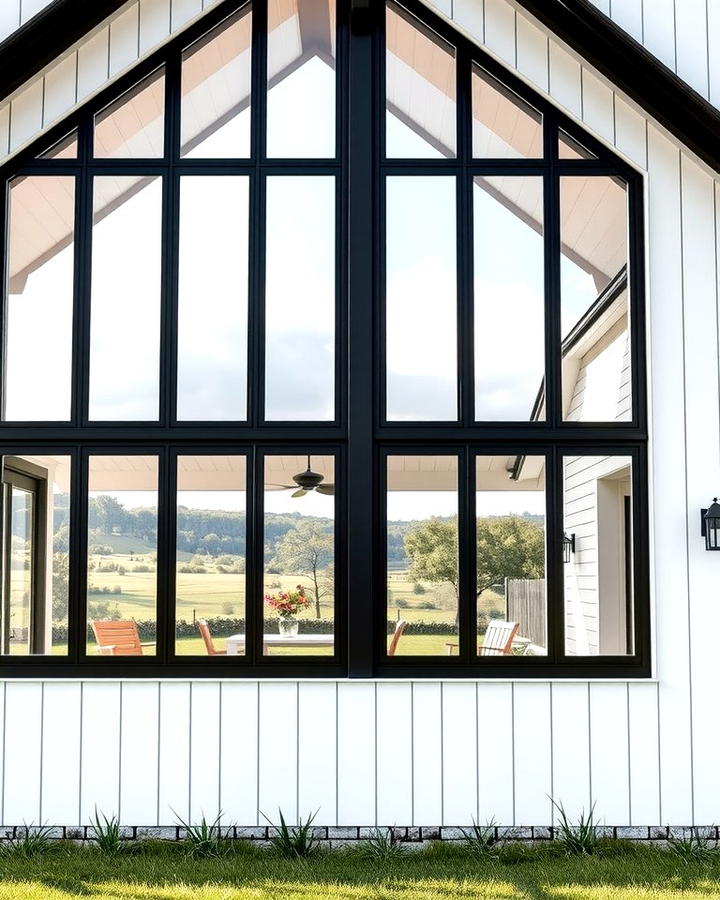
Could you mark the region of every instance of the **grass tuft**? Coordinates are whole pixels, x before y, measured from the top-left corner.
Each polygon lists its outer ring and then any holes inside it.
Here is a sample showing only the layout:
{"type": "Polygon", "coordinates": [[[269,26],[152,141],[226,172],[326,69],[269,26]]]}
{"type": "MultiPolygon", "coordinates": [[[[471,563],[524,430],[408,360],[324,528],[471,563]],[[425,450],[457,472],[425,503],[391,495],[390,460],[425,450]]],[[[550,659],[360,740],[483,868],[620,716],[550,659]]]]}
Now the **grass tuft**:
{"type": "Polygon", "coordinates": [[[263,813],[264,817],[274,829],[274,833],[270,834],[269,840],[272,848],[282,857],[286,859],[299,859],[306,858],[314,854],[320,848],[311,827],[317,813],[313,813],[304,821],[300,818],[297,826],[293,827],[288,826],[281,809],[278,809],[280,824],[276,825],[263,813]]]}
{"type": "Polygon", "coordinates": [[[696,862],[708,862],[720,856],[720,848],[717,841],[701,838],[696,828],[691,828],[689,835],[681,837],[669,836],[667,844],[668,850],[685,864],[696,862]]]}
{"type": "Polygon", "coordinates": [[[136,847],[132,842],[122,840],[118,816],[113,815],[109,818],[96,807],[93,821],[94,837],[94,846],[102,853],[106,855],[113,855],[123,852],[131,852],[136,847]]]}
{"type": "Polygon", "coordinates": [[[463,842],[466,849],[471,853],[476,856],[485,858],[497,855],[499,849],[496,834],[497,821],[493,818],[483,826],[477,824],[473,818],[473,827],[468,831],[462,828],[463,842]]]}
{"type": "Polygon", "coordinates": [[[565,811],[562,803],[551,798],[552,803],[558,813],[559,819],[557,840],[568,855],[589,855],[595,852],[598,842],[598,835],[597,824],[594,817],[595,804],[593,804],[589,812],[582,811],[576,824],[571,823],[565,811]]]}
{"type": "Polygon", "coordinates": [[[369,837],[359,842],[356,852],[361,859],[385,862],[396,859],[405,854],[406,850],[397,837],[393,827],[386,828],[374,828],[369,837]]]}
{"type": "Polygon", "coordinates": [[[228,856],[232,849],[232,842],[227,838],[223,836],[220,824],[222,812],[218,813],[217,817],[209,824],[204,815],[199,823],[193,824],[185,821],[173,810],[181,827],[185,829],[186,834],[183,843],[188,856],[194,859],[207,858],[222,858],[228,856]]]}
{"type": "Polygon", "coordinates": [[[3,852],[8,855],[24,859],[28,859],[45,855],[55,848],[55,843],[49,837],[52,827],[48,825],[35,826],[25,824],[22,834],[3,844],[3,852]]]}

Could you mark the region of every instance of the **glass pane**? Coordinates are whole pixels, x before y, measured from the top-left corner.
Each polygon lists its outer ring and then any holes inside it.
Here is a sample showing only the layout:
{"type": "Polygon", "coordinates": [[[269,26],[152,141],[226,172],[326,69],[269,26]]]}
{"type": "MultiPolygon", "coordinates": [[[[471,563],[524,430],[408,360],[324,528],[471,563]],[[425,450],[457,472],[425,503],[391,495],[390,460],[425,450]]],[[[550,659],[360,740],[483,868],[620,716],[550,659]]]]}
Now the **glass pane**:
{"type": "Polygon", "coordinates": [[[248,178],[244,176],[203,176],[181,178],[178,314],[178,420],[243,420],[246,416],[247,394],[248,246],[248,178]]]}
{"type": "Polygon", "coordinates": [[[13,655],[28,655],[31,651],[33,595],[33,582],[35,577],[34,516],[34,496],[33,492],[10,486],[10,553],[7,616],[8,642],[8,652],[13,655]]]}
{"type": "Polygon", "coordinates": [[[329,158],[336,155],[335,95],[336,91],[336,13],[335,0],[270,0],[268,7],[267,157],[329,158]]]}
{"type": "Polygon", "coordinates": [[[89,633],[87,651],[89,655],[118,656],[156,655],[157,547],[158,458],[154,456],[129,456],[99,455],[89,457],[88,544],[88,581],[87,592],[89,633]]]}
{"type": "Polygon", "coordinates": [[[387,374],[387,418],[392,421],[455,420],[457,416],[457,325],[456,181],[452,176],[393,176],[387,178],[386,322],[387,374]]]}
{"type": "Polygon", "coordinates": [[[245,652],[246,470],[245,456],[179,456],[177,465],[176,588],[176,655],[210,655],[245,652]]]}
{"type": "Polygon", "coordinates": [[[9,185],[9,229],[7,263],[7,286],[5,365],[5,405],[3,418],[7,421],[69,421],[71,414],[72,339],[74,254],[75,178],[66,176],[39,175],[16,178],[9,185]]]}
{"type": "Polygon", "coordinates": [[[558,145],[559,159],[586,159],[590,160],[597,159],[597,157],[564,131],[560,130],[558,145]]]}
{"type": "Polygon", "coordinates": [[[625,183],[618,178],[606,176],[573,176],[560,178],[561,226],[561,285],[563,412],[566,421],[631,421],[631,366],[629,337],[627,192],[625,183]]]}
{"type": "Polygon", "coordinates": [[[264,528],[264,654],[269,655],[332,655],[334,651],[335,473],[335,458],[329,455],[270,455],[265,457],[264,528]]]}
{"type": "Polygon", "coordinates": [[[77,159],[77,130],[75,130],[56,143],[47,151],[39,155],[38,159],[77,159]]]}
{"type": "Polygon", "coordinates": [[[387,458],[387,636],[388,655],[445,656],[458,646],[458,457],[446,455],[394,455],[387,458]]]}
{"type": "Polygon", "coordinates": [[[393,4],[387,4],[386,20],[386,157],[391,158],[451,158],[456,156],[456,52],[454,48],[400,7],[393,4]]]}
{"type": "Polygon", "coordinates": [[[564,573],[565,615],[565,653],[571,656],[632,655],[634,629],[632,527],[632,461],[630,457],[614,456],[581,456],[564,458],[564,530],[566,543],[564,573]]]}
{"type": "Polygon", "coordinates": [[[472,77],[473,137],[473,156],[485,158],[538,158],[543,156],[542,127],[542,115],[528,104],[481,69],[474,66],[472,77]]]}
{"type": "Polygon", "coordinates": [[[271,176],[267,180],[266,285],[266,419],[271,420],[334,420],[336,255],[335,205],[335,179],[331,176],[271,176]]]}
{"type": "Polygon", "coordinates": [[[229,19],[183,52],[181,102],[181,157],[189,158],[250,157],[251,34],[251,12],[247,9],[229,19]]]}
{"type": "Polygon", "coordinates": [[[155,158],[164,156],[164,104],[165,84],[164,69],[160,69],[134,87],[96,116],[94,135],[94,156],[100,158],[155,158]]]}
{"type": "Polygon", "coordinates": [[[546,545],[545,524],[545,458],[541,456],[478,456],[476,460],[477,594],[478,656],[547,655],[547,608],[545,570],[546,545]]]}
{"type": "Polygon", "coordinates": [[[508,420],[523,421],[543,419],[542,394],[544,371],[544,315],[543,178],[502,176],[474,179],[474,252],[475,416],[477,420],[508,420]]]}
{"type": "Polygon", "coordinates": [[[153,176],[103,176],[94,178],[94,207],[92,251],[90,379],[90,420],[158,420],[161,257],[162,178],[153,176]]]}
{"type": "Polygon", "coordinates": [[[70,478],[70,456],[8,456],[3,459],[4,480],[11,512],[11,524],[8,549],[10,562],[7,604],[3,614],[7,629],[4,639],[5,652],[15,655],[66,655],[68,648],[68,573],[70,478]]]}

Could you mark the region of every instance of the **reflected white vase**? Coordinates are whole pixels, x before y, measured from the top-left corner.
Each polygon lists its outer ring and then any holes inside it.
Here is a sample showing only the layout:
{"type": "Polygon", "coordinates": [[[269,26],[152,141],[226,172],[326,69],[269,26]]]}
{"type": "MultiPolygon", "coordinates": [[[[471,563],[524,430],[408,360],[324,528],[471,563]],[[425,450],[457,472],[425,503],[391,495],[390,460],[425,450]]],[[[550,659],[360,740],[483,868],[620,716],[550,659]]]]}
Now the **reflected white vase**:
{"type": "Polygon", "coordinates": [[[284,637],[293,637],[298,635],[299,623],[297,619],[290,617],[283,617],[278,619],[279,634],[284,637]]]}

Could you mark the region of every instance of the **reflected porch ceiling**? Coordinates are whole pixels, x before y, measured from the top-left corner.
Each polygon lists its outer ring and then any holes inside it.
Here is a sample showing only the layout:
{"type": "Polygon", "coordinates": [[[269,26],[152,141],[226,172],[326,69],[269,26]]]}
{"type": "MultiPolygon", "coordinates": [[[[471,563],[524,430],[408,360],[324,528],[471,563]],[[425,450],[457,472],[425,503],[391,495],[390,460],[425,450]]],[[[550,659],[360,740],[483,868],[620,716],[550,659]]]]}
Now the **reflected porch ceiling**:
{"type": "MultiPolygon", "coordinates": [[[[453,138],[448,123],[454,121],[455,92],[454,61],[445,42],[405,14],[390,14],[388,26],[389,81],[388,108],[407,126],[446,155],[453,138]]],[[[249,15],[244,15],[212,41],[203,38],[192,49],[201,49],[186,60],[183,87],[184,104],[183,149],[189,152],[248,107],[250,88],[244,56],[250,53],[251,32],[249,15]]],[[[72,242],[73,206],[68,201],[70,179],[46,177],[16,180],[13,190],[11,216],[12,242],[8,273],[10,294],[22,293],[28,275],[72,242]]],[[[619,204],[606,201],[613,184],[604,178],[592,183],[580,178],[563,195],[563,218],[568,224],[563,233],[563,252],[593,277],[599,293],[625,263],[623,240],[625,223],[618,220],[619,204]]],[[[335,8],[325,0],[269,0],[269,79],[271,87],[287,78],[308,60],[317,58],[334,68],[335,8]]],[[[151,76],[145,89],[127,101],[97,138],[99,155],[107,157],[122,142],[131,156],[146,156],[162,132],[161,81],[151,76]]],[[[522,144],[523,115],[507,117],[508,103],[498,103],[496,91],[482,89],[475,99],[474,126],[482,128],[498,152],[522,144]]],[[[477,184],[537,231],[542,230],[542,199],[539,189],[530,190],[516,177],[494,177],[491,184],[479,178],[477,184]]],[[[95,218],[98,222],[145,186],[149,179],[104,179],[95,218]]]]}

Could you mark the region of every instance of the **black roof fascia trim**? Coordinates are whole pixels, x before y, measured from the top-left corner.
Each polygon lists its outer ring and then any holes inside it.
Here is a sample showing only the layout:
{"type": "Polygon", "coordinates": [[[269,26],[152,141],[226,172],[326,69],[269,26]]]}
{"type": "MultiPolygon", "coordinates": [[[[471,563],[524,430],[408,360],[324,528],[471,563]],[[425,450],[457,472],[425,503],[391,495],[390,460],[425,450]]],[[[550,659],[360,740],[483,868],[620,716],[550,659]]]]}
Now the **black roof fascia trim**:
{"type": "Polygon", "coordinates": [[[4,40],[0,45],[0,99],[7,97],[123,5],[127,0],[55,0],[4,40]]]}
{"type": "Polygon", "coordinates": [[[628,34],[586,0],[517,0],[518,4],[570,46],[583,58],[716,171],[720,171],[720,112],[628,34]]]}

